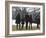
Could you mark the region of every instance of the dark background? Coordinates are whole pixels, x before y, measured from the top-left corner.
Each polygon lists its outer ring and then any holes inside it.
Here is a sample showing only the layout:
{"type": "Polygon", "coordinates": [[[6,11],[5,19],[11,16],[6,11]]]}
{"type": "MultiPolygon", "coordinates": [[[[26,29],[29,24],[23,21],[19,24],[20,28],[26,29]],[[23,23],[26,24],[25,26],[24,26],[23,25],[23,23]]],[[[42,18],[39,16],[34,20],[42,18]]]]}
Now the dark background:
{"type": "Polygon", "coordinates": [[[35,23],[36,19],[38,19],[39,18],[40,20],[40,8],[35,7],[37,8],[33,7],[35,8],[31,7],[12,7],[12,19],[14,20],[19,12],[22,19],[22,14],[24,17],[26,13],[27,15],[27,12],[29,16],[31,14],[32,15],[32,19],[35,23]],[[19,11],[20,9],[21,11],[22,12],[19,11]]]}

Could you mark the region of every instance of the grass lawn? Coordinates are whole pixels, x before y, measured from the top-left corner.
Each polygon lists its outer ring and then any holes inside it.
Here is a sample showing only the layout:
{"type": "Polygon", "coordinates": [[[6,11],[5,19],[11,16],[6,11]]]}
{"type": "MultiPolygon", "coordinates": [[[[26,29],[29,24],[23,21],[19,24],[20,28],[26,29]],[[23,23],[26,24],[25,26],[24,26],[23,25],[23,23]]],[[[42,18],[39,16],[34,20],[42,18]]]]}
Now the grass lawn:
{"type": "MultiPolygon", "coordinates": [[[[23,29],[21,25],[20,24],[20,29],[18,28],[17,30],[17,25],[12,25],[12,31],[19,31],[26,30],[26,26],[24,26],[23,29]]],[[[31,25],[27,27],[27,30],[33,30],[38,30],[37,26],[32,26],[32,29],[31,29],[31,25]],[[30,26],[30,29],[29,28],[30,26]]]]}

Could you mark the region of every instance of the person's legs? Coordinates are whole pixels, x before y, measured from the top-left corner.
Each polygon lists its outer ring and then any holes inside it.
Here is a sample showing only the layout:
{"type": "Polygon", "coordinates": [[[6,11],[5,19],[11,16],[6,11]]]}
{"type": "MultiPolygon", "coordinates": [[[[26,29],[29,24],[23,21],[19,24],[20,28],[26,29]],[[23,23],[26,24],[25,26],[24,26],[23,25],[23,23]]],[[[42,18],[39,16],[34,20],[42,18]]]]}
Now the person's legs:
{"type": "Polygon", "coordinates": [[[19,22],[19,29],[20,31],[20,26],[21,26],[19,22]]]}
{"type": "Polygon", "coordinates": [[[32,23],[30,23],[29,26],[29,30],[32,29],[32,23]]]}
{"type": "Polygon", "coordinates": [[[30,29],[30,22],[29,24],[29,31],[30,29]]]}
{"type": "Polygon", "coordinates": [[[16,28],[17,28],[18,31],[18,23],[16,28]]]}
{"type": "Polygon", "coordinates": [[[28,26],[28,22],[26,22],[26,29],[29,29],[27,28],[28,26]]]}
{"type": "Polygon", "coordinates": [[[22,24],[22,30],[24,25],[25,24],[22,24]]]}
{"type": "Polygon", "coordinates": [[[31,24],[31,30],[32,28],[32,22],[31,24]]]}

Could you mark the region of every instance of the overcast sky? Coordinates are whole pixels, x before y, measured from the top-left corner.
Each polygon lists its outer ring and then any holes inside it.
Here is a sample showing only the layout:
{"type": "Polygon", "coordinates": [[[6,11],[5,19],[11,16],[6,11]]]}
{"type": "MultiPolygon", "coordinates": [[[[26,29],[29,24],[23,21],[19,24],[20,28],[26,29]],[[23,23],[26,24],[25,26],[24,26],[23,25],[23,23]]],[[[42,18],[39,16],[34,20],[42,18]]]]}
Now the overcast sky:
{"type": "MultiPolygon", "coordinates": [[[[34,8],[30,7],[25,7],[27,12],[32,12],[33,10],[34,12],[34,8]]],[[[19,11],[19,9],[23,10],[25,8],[21,7],[19,7],[17,8],[19,11]]],[[[16,11],[16,8],[17,7],[13,7],[12,10],[15,11],[16,11]]],[[[40,8],[35,8],[35,9],[36,10],[40,11],[38,9],[40,8]]]]}

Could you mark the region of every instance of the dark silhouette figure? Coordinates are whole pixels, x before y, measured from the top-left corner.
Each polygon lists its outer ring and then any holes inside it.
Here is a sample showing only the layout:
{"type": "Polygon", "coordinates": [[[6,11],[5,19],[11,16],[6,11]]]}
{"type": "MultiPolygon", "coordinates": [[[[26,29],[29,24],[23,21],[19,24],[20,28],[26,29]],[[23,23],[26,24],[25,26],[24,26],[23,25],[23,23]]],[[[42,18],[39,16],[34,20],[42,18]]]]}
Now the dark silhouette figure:
{"type": "Polygon", "coordinates": [[[26,25],[26,29],[28,29],[28,28],[29,16],[27,13],[25,16],[26,25]]]}
{"type": "Polygon", "coordinates": [[[20,27],[20,13],[18,13],[16,17],[17,28],[18,30],[18,23],[20,27]]]}
{"type": "Polygon", "coordinates": [[[25,15],[27,13],[26,8],[23,8],[22,12],[21,10],[22,16],[22,20],[21,18],[22,25],[22,29],[24,27],[25,15]]]}
{"type": "Polygon", "coordinates": [[[39,12],[35,19],[37,24],[37,28],[39,28],[40,20],[40,14],[39,12]]]}
{"type": "Polygon", "coordinates": [[[23,30],[24,22],[24,17],[22,17],[22,28],[23,30]]]}
{"type": "Polygon", "coordinates": [[[37,21],[37,28],[39,28],[40,20],[40,18],[38,18],[37,21]]]}
{"type": "MultiPolygon", "coordinates": [[[[32,28],[32,15],[29,15],[29,22],[31,25],[31,30],[32,28]]],[[[29,24],[29,28],[30,30],[30,26],[29,24]]]]}

